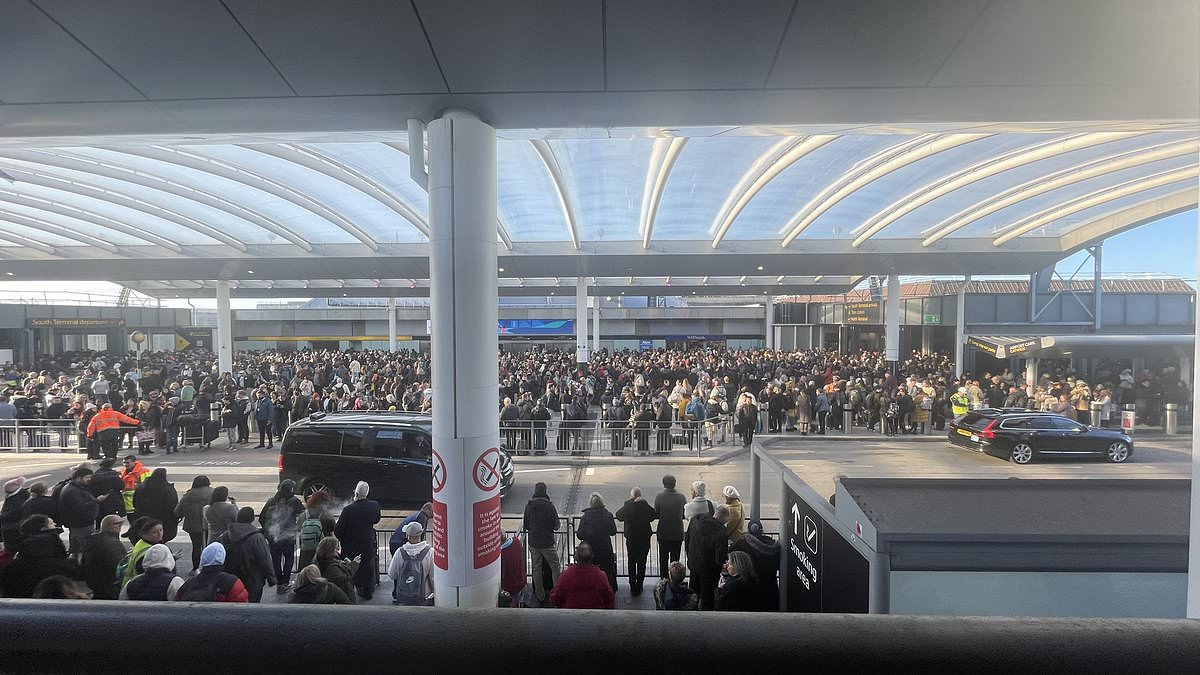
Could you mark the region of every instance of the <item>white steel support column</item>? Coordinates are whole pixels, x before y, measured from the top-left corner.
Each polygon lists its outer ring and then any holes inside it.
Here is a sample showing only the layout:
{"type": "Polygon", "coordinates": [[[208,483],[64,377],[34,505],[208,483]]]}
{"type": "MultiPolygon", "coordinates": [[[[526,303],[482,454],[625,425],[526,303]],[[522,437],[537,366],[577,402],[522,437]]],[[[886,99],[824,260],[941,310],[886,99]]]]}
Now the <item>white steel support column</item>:
{"type": "Polygon", "coordinates": [[[494,607],[499,588],[500,517],[499,434],[495,414],[481,414],[496,409],[497,341],[497,152],[495,130],[468,112],[450,111],[428,124],[430,245],[433,448],[433,550],[437,607],[494,607]]]}
{"type": "Polygon", "coordinates": [[[397,330],[396,307],[396,301],[395,297],[389,297],[387,305],[388,317],[388,338],[389,352],[393,353],[397,351],[397,330]]]}
{"type": "Polygon", "coordinates": [[[932,351],[932,332],[933,328],[931,326],[921,325],[921,351],[922,355],[929,355],[932,351]]]}
{"type": "Polygon", "coordinates": [[[596,296],[592,298],[592,346],[591,351],[593,355],[600,350],[600,297],[596,296]]]}
{"type": "Polygon", "coordinates": [[[577,348],[577,362],[581,364],[587,363],[589,359],[587,340],[587,293],[586,276],[577,278],[576,291],[576,318],[575,333],[577,348]]]}
{"type": "Polygon", "coordinates": [[[885,359],[894,366],[899,361],[900,321],[900,282],[898,273],[892,273],[888,275],[885,317],[885,359]]]}
{"type": "Polygon", "coordinates": [[[766,299],[765,308],[765,347],[769,350],[775,350],[774,321],[774,297],[768,295],[766,299]]]}
{"type": "MultiPolygon", "coordinates": [[[[1191,618],[1200,618],[1200,489],[1196,489],[1200,484],[1200,436],[1197,432],[1200,428],[1200,406],[1192,405],[1192,483],[1190,511],[1189,563],[1186,617],[1191,618]]],[[[1200,340],[1195,347],[1192,361],[1193,391],[1200,382],[1200,340]]],[[[1200,270],[1200,242],[1199,240],[1196,254],[1198,267],[1200,270]]]]}
{"type": "Polygon", "coordinates": [[[217,280],[216,285],[217,316],[216,345],[219,373],[223,374],[232,371],[233,367],[232,313],[230,307],[230,293],[231,283],[227,280],[217,280]]]}
{"type": "Polygon", "coordinates": [[[971,280],[971,275],[965,275],[963,281],[958,290],[956,301],[956,318],[955,349],[954,367],[956,377],[961,377],[964,370],[963,366],[965,339],[965,303],[966,289],[971,280]]]}
{"type": "Polygon", "coordinates": [[[1025,387],[1027,395],[1032,398],[1034,395],[1037,383],[1038,358],[1028,356],[1025,360],[1025,387]]]}

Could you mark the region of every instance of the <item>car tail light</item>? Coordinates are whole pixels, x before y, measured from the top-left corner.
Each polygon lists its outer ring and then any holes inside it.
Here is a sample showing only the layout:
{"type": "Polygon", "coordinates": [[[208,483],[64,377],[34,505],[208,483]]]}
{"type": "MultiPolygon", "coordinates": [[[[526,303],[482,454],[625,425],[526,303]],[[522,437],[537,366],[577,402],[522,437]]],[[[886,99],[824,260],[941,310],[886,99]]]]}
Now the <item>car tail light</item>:
{"type": "Polygon", "coordinates": [[[985,439],[991,440],[995,439],[996,435],[994,428],[998,425],[998,420],[991,420],[984,428],[978,432],[978,436],[985,439]]]}
{"type": "Polygon", "coordinates": [[[281,472],[283,469],[283,455],[279,453],[278,460],[278,468],[281,472]]]}

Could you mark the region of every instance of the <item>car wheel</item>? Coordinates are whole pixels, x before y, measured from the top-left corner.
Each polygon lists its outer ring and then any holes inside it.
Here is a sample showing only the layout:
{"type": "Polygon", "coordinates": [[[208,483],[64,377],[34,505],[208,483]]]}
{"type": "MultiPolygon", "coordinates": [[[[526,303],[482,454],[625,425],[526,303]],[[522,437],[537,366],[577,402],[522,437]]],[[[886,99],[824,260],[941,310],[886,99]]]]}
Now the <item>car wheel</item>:
{"type": "Polygon", "coordinates": [[[1122,441],[1118,441],[1109,445],[1106,452],[1106,457],[1110,463],[1123,463],[1127,461],[1131,454],[1128,445],[1122,441]]]}
{"type": "Polygon", "coordinates": [[[328,483],[322,479],[311,479],[305,483],[302,492],[306,499],[314,494],[320,492],[324,492],[331,497],[335,496],[332,489],[328,487],[328,483]]]}
{"type": "Polygon", "coordinates": [[[1010,458],[1013,463],[1021,465],[1025,465],[1032,462],[1034,452],[1032,447],[1026,443],[1017,443],[1012,449],[1010,453],[1010,458]]]}

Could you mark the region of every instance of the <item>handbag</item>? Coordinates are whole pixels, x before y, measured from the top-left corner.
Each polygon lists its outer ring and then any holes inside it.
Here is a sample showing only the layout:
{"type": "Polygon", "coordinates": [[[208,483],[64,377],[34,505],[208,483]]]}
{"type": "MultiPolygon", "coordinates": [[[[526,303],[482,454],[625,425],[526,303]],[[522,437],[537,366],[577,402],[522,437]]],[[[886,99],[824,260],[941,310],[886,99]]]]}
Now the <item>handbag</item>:
{"type": "Polygon", "coordinates": [[[138,442],[153,442],[156,437],[156,432],[152,429],[144,429],[136,432],[136,438],[138,442]]]}

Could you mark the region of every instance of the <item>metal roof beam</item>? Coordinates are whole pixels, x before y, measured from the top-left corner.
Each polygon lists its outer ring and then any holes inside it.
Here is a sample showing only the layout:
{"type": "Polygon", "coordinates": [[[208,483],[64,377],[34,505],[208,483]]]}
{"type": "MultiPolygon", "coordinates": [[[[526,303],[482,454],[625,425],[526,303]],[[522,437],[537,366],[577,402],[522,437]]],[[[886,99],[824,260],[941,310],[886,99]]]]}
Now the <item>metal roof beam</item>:
{"type": "Polygon", "coordinates": [[[1083,247],[1134,227],[1197,207],[1200,192],[1193,186],[1162,197],[1131,206],[1114,213],[1110,213],[1089,221],[1063,234],[1059,239],[1061,247],[1069,254],[1083,247]]]}
{"type": "Polygon", "coordinates": [[[166,249],[178,254],[183,253],[183,248],[175,242],[159,235],[127,225],[119,221],[66,204],[52,200],[34,197],[10,190],[0,188],[0,203],[10,203],[62,216],[128,235],[166,249]]]}
{"type": "Polygon", "coordinates": [[[576,211],[572,194],[567,183],[561,167],[553,150],[548,141],[542,140],[530,140],[529,142],[543,163],[551,179],[565,222],[571,242],[577,251],[581,248],[579,229],[576,219],[576,211]]]}
{"type": "Polygon", "coordinates": [[[194,149],[182,150],[183,146],[136,148],[114,146],[103,148],[111,152],[121,153],[161,162],[224,178],[258,190],[287,201],[310,212],[337,227],[373,250],[378,250],[378,243],[366,232],[337,212],[300,190],[252,171],[196,153],[194,149]]]}
{"type": "Polygon", "coordinates": [[[655,140],[652,150],[644,188],[639,219],[639,231],[642,236],[642,247],[648,249],[652,236],[654,223],[664,189],[674,164],[687,142],[686,138],[674,137],[655,140]]]}
{"type": "MultiPolygon", "coordinates": [[[[217,194],[207,193],[187,185],[162,179],[125,167],[59,150],[41,150],[30,152],[21,151],[0,153],[0,158],[45,167],[53,167],[70,171],[93,174],[107,179],[125,182],[210,207],[282,238],[308,251],[312,250],[311,244],[291,231],[277,225],[262,214],[217,194]]],[[[70,176],[55,174],[60,178],[72,180],[70,176]]]]}
{"type": "Polygon", "coordinates": [[[923,245],[927,246],[993,213],[1033,197],[1086,180],[1114,172],[1184,155],[1194,155],[1197,151],[1196,140],[1191,140],[1157,145],[1150,148],[1122,152],[1063,169],[1045,176],[1040,176],[973,204],[936,224],[922,233],[928,235],[923,241],[923,245]]]}
{"type": "Polygon", "coordinates": [[[993,241],[993,245],[998,247],[1022,235],[1075,213],[1141,192],[1185,180],[1193,180],[1200,175],[1200,167],[1190,166],[1126,182],[1084,195],[1078,198],[1032,215],[1011,225],[993,241]]]}
{"type": "Polygon", "coordinates": [[[926,185],[894,202],[855,229],[856,237],[851,245],[857,247],[903,216],[940,197],[989,177],[1050,158],[1137,135],[1123,132],[1086,134],[1036,143],[977,163],[942,177],[930,184],[926,185]]]}
{"type": "Polygon", "coordinates": [[[748,203],[778,175],[811,152],[836,139],[838,136],[826,135],[813,136],[787,139],[776,144],[756,160],[742,177],[727,197],[717,214],[710,229],[713,236],[712,247],[717,248],[733,223],[748,203]]]}
{"type": "Polygon", "coordinates": [[[822,215],[855,191],[884,176],[920,160],[961,145],[988,137],[988,134],[951,134],[942,136],[923,135],[887,148],[870,156],[857,164],[849,171],[838,177],[807,203],[781,228],[780,233],[785,235],[780,245],[786,248],[806,229],[822,215]]]}
{"type": "Polygon", "coordinates": [[[108,241],[52,223],[42,219],[0,209],[0,219],[8,222],[56,236],[80,242],[82,244],[95,247],[110,253],[119,253],[120,249],[108,241]]]}

